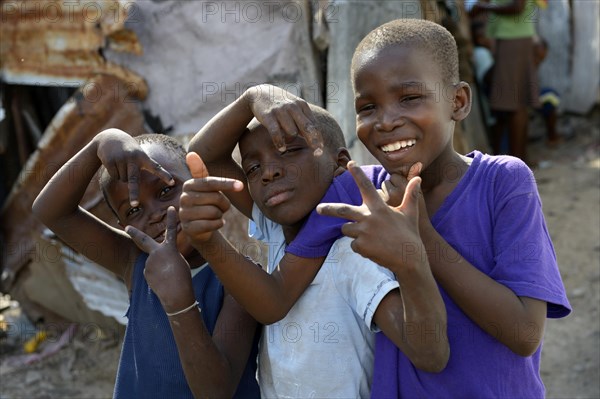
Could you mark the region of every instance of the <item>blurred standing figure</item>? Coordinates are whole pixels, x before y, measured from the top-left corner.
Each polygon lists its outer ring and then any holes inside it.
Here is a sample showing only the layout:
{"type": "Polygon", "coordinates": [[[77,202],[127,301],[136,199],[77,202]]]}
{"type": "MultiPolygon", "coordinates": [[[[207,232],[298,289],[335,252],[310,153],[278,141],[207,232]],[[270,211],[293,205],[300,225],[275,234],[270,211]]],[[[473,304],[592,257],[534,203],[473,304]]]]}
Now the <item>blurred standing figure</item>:
{"type": "Polygon", "coordinates": [[[492,146],[495,153],[499,153],[504,132],[508,129],[509,135],[509,154],[518,157],[527,162],[528,114],[529,107],[538,107],[538,100],[539,92],[533,54],[533,39],[535,35],[535,23],[537,15],[537,7],[534,0],[492,0],[491,2],[480,1],[473,6],[470,12],[472,18],[487,12],[487,35],[495,41],[494,54],[495,64],[491,74],[490,101],[490,107],[496,119],[496,123],[492,130],[492,146]]]}
{"type": "MultiPolygon", "coordinates": [[[[560,95],[557,90],[551,87],[541,87],[539,94],[539,98],[540,108],[537,109],[542,114],[546,129],[546,143],[549,147],[554,148],[558,146],[563,140],[563,136],[557,131],[558,109],[560,102],[560,95]]],[[[548,50],[548,43],[543,37],[536,37],[534,40],[534,64],[537,70],[546,57],[548,50]]]]}

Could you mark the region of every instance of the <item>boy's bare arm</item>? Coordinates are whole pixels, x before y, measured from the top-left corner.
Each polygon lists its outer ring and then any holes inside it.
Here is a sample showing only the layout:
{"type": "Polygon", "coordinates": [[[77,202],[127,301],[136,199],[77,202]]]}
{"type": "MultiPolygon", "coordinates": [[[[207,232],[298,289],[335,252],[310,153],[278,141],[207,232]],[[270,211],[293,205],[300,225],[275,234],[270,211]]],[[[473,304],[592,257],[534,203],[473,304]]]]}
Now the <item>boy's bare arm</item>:
{"type": "MultiPolygon", "coordinates": [[[[435,278],[438,282],[469,317],[481,328],[516,353],[523,356],[529,356],[537,350],[543,336],[547,311],[546,302],[528,297],[519,297],[509,288],[493,279],[473,266],[444,239],[432,226],[428,214],[423,198],[420,199],[419,229],[423,245],[427,248],[430,266],[435,278]]],[[[387,183],[387,190],[392,196],[399,197],[405,190],[406,185],[411,178],[409,173],[408,179],[395,174],[387,183]]],[[[416,168],[416,176],[420,172],[420,168],[416,168]]]]}
{"type": "MultiPolygon", "coordinates": [[[[523,356],[528,356],[535,352],[539,346],[544,330],[546,314],[546,303],[535,299],[516,296],[513,291],[478,270],[450,246],[435,230],[430,222],[422,195],[419,195],[418,227],[407,228],[393,207],[376,211],[372,209],[366,214],[363,209],[344,204],[324,204],[317,207],[320,213],[359,221],[359,223],[343,225],[342,233],[358,239],[353,247],[356,251],[395,272],[401,285],[404,306],[408,306],[404,287],[408,277],[399,262],[409,254],[424,254],[435,279],[446,291],[468,316],[485,331],[496,338],[514,352],[523,356]],[[420,239],[410,238],[405,235],[416,230],[420,239]],[[386,238],[393,238],[395,244],[386,243],[386,238]],[[506,332],[524,331],[524,334],[513,334],[506,332]],[[382,244],[376,246],[366,243],[375,243],[382,244]],[[385,215],[379,218],[376,214],[385,215]],[[398,242],[405,243],[399,246],[398,242]]],[[[349,167],[360,188],[364,198],[375,193],[375,189],[358,167],[349,167]]]]}
{"type": "MultiPolygon", "coordinates": [[[[242,169],[233,158],[233,152],[238,142],[242,136],[247,126],[254,117],[247,100],[247,91],[242,96],[226,107],[215,116],[193,137],[188,147],[188,151],[197,153],[204,162],[210,175],[236,179],[245,183],[246,177],[242,169]]],[[[226,193],[228,197],[237,209],[247,217],[251,219],[253,201],[246,186],[242,191],[226,193]]]]}
{"type": "Polygon", "coordinates": [[[177,218],[175,209],[171,206],[167,212],[167,229],[164,242],[160,244],[142,232],[130,226],[125,228],[142,251],[149,254],[144,272],[148,284],[158,297],[169,319],[186,379],[195,397],[232,397],[236,389],[250,354],[257,325],[254,319],[238,305],[228,294],[225,298],[212,337],[207,330],[197,306],[189,306],[195,304],[194,290],[188,263],[178,251],[176,246],[177,236],[177,218]]]}
{"type": "Polygon", "coordinates": [[[217,231],[224,225],[223,218],[224,214],[229,208],[229,201],[222,193],[241,190],[241,183],[237,180],[210,177],[199,159],[188,153],[188,163],[193,176],[207,176],[186,181],[181,194],[179,216],[183,230],[187,234],[195,248],[203,255],[228,291],[255,319],[264,324],[271,324],[283,318],[315,277],[324,259],[323,257],[314,259],[298,258],[291,254],[284,255],[279,268],[272,274],[267,273],[243,255],[217,231]]]}
{"type": "Polygon", "coordinates": [[[99,153],[110,152],[117,147],[105,148],[106,143],[122,140],[133,139],[125,133],[114,129],[110,129],[100,133],[87,145],[72,158],[54,175],[35,200],[32,209],[34,214],[48,227],[70,246],[90,259],[118,275],[124,278],[139,251],[126,234],[119,230],[113,228],[79,206],[80,201],[94,175],[102,163],[99,153]]]}
{"type": "Polygon", "coordinates": [[[251,260],[245,257],[218,232],[214,232],[206,241],[193,241],[194,246],[208,262],[226,288],[237,301],[258,321],[263,324],[271,324],[283,319],[315,277],[325,258],[308,259],[304,258],[294,260],[295,256],[287,253],[281,261],[277,270],[270,275],[251,260]]]}
{"type": "Polygon", "coordinates": [[[547,311],[547,303],[538,299],[517,296],[511,289],[493,279],[473,266],[459,253],[428,223],[432,228],[422,228],[422,235],[426,248],[431,248],[430,265],[435,278],[456,303],[478,326],[505,345],[515,353],[522,356],[530,356],[539,348],[544,334],[547,311]]]}
{"type": "MultiPolygon", "coordinates": [[[[269,130],[275,147],[285,150],[286,141],[290,138],[300,134],[307,138],[308,143],[315,146],[322,146],[322,139],[316,130],[312,114],[305,101],[278,87],[264,84],[252,87],[247,90],[237,99],[214,116],[192,139],[189,146],[189,151],[198,153],[205,163],[211,175],[232,178],[245,182],[246,177],[243,171],[232,157],[232,153],[247,127],[254,117],[269,130]]],[[[231,192],[227,194],[233,205],[250,219],[253,203],[248,191],[245,187],[241,192],[231,192]]]]}
{"type": "MultiPolygon", "coordinates": [[[[233,397],[251,353],[254,336],[257,330],[257,323],[230,295],[226,295],[212,337],[206,329],[199,310],[195,309],[169,318],[170,323],[186,379],[195,397],[233,397]]],[[[190,304],[194,301],[192,296],[190,304]]]]}

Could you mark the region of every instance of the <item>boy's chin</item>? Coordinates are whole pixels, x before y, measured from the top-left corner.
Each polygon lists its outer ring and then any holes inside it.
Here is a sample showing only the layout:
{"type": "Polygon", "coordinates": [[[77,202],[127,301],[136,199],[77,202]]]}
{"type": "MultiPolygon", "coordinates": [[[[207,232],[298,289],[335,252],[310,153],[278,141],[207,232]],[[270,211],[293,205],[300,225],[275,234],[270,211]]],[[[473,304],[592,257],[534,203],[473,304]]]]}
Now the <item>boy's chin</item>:
{"type": "Polygon", "coordinates": [[[311,204],[299,202],[300,201],[290,201],[273,207],[266,206],[263,204],[259,204],[259,208],[264,215],[270,220],[283,226],[291,226],[301,222],[309,215],[319,202],[316,202],[312,208],[311,204]]]}
{"type": "Polygon", "coordinates": [[[306,216],[310,213],[310,209],[304,217],[303,217],[292,214],[289,212],[278,212],[270,214],[270,215],[265,213],[265,216],[272,221],[279,224],[283,226],[293,226],[303,221],[306,216]]]}
{"type": "Polygon", "coordinates": [[[410,168],[413,165],[403,164],[395,164],[387,162],[382,162],[380,159],[380,161],[382,165],[389,174],[398,174],[407,177],[409,172],[410,168]]]}

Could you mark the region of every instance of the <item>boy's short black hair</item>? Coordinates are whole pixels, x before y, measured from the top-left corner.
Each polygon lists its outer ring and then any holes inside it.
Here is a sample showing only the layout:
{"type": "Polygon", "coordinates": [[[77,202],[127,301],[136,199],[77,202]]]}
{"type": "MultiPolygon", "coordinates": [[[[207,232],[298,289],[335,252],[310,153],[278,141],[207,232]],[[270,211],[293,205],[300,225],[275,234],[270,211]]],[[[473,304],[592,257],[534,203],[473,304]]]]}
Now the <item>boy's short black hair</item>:
{"type": "MultiPolygon", "coordinates": [[[[187,152],[183,145],[173,138],[164,134],[154,133],[149,133],[133,137],[139,145],[155,143],[162,146],[173,154],[187,168],[186,158],[187,152]]],[[[113,209],[108,200],[107,188],[111,181],[111,177],[105,167],[101,166],[98,172],[98,182],[105,202],[118,219],[118,215],[115,209],[113,209]]]]}
{"type": "Polygon", "coordinates": [[[187,152],[181,143],[172,137],[164,134],[156,133],[150,133],[148,134],[144,134],[134,137],[134,138],[138,144],[154,143],[159,144],[170,150],[179,158],[185,163],[187,152]]]}
{"type": "Polygon", "coordinates": [[[346,148],[346,144],[343,132],[337,121],[335,119],[327,110],[319,106],[309,103],[309,107],[313,113],[317,123],[317,128],[321,133],[323,140],[324,148],[334,151],[342,147],[346,148]]]}
{"type": "MultiPolygon", "coordinates": [[[[314,115],[317,125],[316,127],[321,133],[323,140],[324,149],[332,151],[336,151],[340,148],[345,148],[346,144],[343,132],[337,121],[335,119],[329,112],[320,106],[308,103],[308,105],[314,115]]],[[[247,131],[251,131],[257,128],[261,124],[254,118],[247,128],[247,131]]]]}
{"type": "Polygon", "coordinates": [[[409,46],[425,50],[439,67],[442,75],[443,83],[448,84],[455,84],[459,82],[458,52],[456,41],[447,29],[433,22],[420,19],[398,19],[382,25],[367,34],[358,45],[352,58],[351,69],[351,76],[354,76],[356,65],[360,56],[366,52],[377,51],[392,46],[409,46]]]}

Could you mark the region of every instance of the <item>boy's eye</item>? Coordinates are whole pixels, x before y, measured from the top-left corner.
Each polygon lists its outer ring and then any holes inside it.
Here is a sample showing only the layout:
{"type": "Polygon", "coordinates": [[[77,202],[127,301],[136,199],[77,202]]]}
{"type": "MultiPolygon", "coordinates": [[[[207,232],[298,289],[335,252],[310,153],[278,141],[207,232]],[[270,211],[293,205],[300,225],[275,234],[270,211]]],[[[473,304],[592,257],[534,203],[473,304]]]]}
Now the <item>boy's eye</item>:
{"type": "Polygon", "coordinates": [[[375,105],[373,104],[367,104],[365,105],[364,105],[357,107],[357,113],[363,113],[371,111],[375,109],[375,105]]]}
{"type": "Polygon", "coordinates": [[[169,186],[165,186],[160,192],[159,196],[162,197],[166,195],[167,194],[172,191],[173,187],[169,186]]]}
{"type": "Polygon", "coordinates": [[[139,207],[133,207],[128,210],[126,214],[127,218],[131,217],[132,216],[136,213],[142,209],[138,206],[139,207]]]}
{"type": "Polygon", "coordinates": [[[403,97],[401,101],[403,102],[407,102],[414,101],[421,99],[421,96],[419,95],[408,95],[404,97],[403,97]]]}
{"type": "Polygon", "coordinates": [[[246,175],[249,176],[255,172],[259,169],[260,165],[256,164],[257,165],[251,165],[245,172],[246,175]]]}
{"type": "Polygon", "coordinates": [[[286,154],[295,152],[300,150],[303,148],[289,148],[289,146],[286,150],[280,153],[281,155],[285,155],[286,154]]]}

